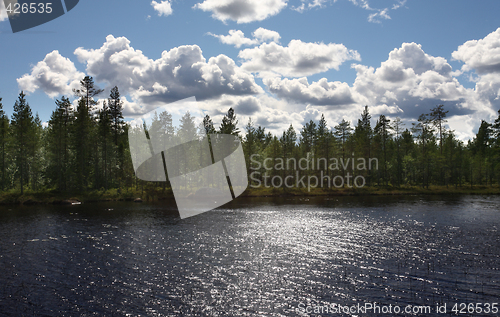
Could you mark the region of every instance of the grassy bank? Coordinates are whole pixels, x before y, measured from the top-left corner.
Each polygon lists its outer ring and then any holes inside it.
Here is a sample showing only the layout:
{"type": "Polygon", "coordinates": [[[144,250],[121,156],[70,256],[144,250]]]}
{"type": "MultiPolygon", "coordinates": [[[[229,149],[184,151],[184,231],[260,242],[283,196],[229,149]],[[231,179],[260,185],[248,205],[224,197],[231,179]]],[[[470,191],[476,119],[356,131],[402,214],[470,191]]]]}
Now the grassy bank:
{"type": "MultiPolygon", "coordinates": [[[[302,196],[353,196],[376,195],[496,195],[500,194],[500,188],[497,186],[469,186],[457,187],[435,186],[435,185],[428,188],[405,186],[407,187],[377,186],[358,188],[335,188],[331,189],[315,188],[311,188],[310,191],[306,188],[267,188],[263,187],[255,188],[248,187],[246,191],[240,196],[245,197],[302,196]]],[[[132,201],[137,198],[147,201],[155,201],[174,198],[171,189],[167,188],[149,186],[142,189],[129,188],[120,190],[116,189],[103,190],[91,190],[83,193],[73,192],[66,192],[64,193],[53,190],[32,191],[28,189],[22,196],[19,190],[11,190],[6,192],[0,193],[0,205],[22,204],[26,205],[41,204],[56,204],[61,203],[66,200],[76,200],[84,203],[88,202],[109,201],[132,201]]]]}
{"type": "Polygon", "coordinates": [[[154,201],[173,197],[171,189],[156,188],[151,188],[137,189],[133,188],[118,190],[119,189],[99,190],[91,190],[84,192],[61,192],[54,190],[44,190],[38,191],[26,190],[22,195],[19,190],[12,190],[0,193],[0,205],[6,205],[21,204],[25,205],[46,204],[59,204],[69,200],[78,201],[85,203],[87,202],[110,201],[132,201],[137,198],[147,201],[154,201]]]}
{"type": "Polygon", "coordinates": [[[289,189],[260,187],[258,188],[249,188],[244,192],[242,196],[253,197],[280,196],[353,196],[376,195],[496,195],[500,194],[500,188],[497,186],[475,186],[469,187],[437,186],[433,185],[428,188],[406,186],[404,187],[382,186],[377,186],[358,188],[335,188],[331,189],[315,188],[308,189],[306,188],[293,188],[289,189]]]}

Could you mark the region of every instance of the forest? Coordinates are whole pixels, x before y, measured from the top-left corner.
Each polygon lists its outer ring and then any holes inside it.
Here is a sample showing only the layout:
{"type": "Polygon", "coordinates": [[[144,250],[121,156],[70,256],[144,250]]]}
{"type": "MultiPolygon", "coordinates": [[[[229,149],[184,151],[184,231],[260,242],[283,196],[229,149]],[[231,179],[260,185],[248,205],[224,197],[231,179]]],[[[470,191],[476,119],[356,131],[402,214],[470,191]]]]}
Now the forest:
{"type": "MultiPolygon", "coordinates": [[[[475,137],[466,144],[457,139],[453,131],[448,129],[446,123],[447,110],[441,105],[437,105],[410,126],[406,126],[399,117],[392,120],[381,114],[372,128],[369,107],[365,107],[355,126],[346,120],[329,125],[324,116],[318,121],[309,120],[299,132],[291,125],[280,135],[274,135],[261,126],[256,126],[250,118],[243,131],[238,130],[237,114],[230,108],[219,127],[215,127],[210,117],[206,115],[199,129],[209,134],[220,133],[238,135],[243,147],[249,176],[252,172],[258,171],[251,180],[250,186],[268,176],[278,175],[282,176],[295,175],[294,170],[265,167],[262,163],[267,159],[274,162],[280,158],[311,159],[324,158],[314,170],[300,170],[300,175],[316,175],[343,176],[352,171],[354,166],[348,165],[333,170],[327,166],[331,158],[346,159],[351,157],[378,159],[378,168],[359,171],[366,180],[366,187],[423,188],[438,186],[461,188],[479,186],[497,188],[500,183],[500,115],[492,124],[483,120],[475,137]]],[[[80,81],[81,87],[73,92],[78,102],[75,110],[69,98],[63,96],[54,102],[56,106],[46,126],[42,125],[38,113],[34,115],[24,93],[20,93],[15,103],[11,119],[6,115],[0,97],[0,189],[2,194],[21,195],[28,193],[49,193],[69,196],[94,191],[111,191],[118,195],[126,192],[153,191],[169,192],[169,182],[155,183],[141,181],[135,177],[128,142],[128,132],[130,128],[123,116],[123,106],[117,86],[112,89],[108,98],[98,107],[95,97],[103,92],[94,82],[92,77],[87,76],[80,81]]],[[[172,129],[172,116],[162,112],[155,120],[164,120],[163,124],[172,129]]]]}

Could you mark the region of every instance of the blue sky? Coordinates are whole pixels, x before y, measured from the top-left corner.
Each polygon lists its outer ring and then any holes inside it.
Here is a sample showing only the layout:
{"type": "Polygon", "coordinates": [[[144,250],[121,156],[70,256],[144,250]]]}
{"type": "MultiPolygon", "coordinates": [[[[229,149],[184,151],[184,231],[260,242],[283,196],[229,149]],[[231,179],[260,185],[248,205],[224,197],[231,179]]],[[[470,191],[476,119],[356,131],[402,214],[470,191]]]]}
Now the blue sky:
{"type": "Polygon", "coordinates": [[[429,1],[371,0],[292,0],[279,0],[115,1],[82,0],[73,10],[54,20],[34,28],[13,34],[4,13],[0,13],[0,97],[9,116],[20,89],[28,93],[27,100],[43,121],[47,121],[55,107],[54,99],[70,95],[72,90],[85,75],[93,76],[99,86],[107,90],[99,97],[106,98],[111,87],[117,85],[125,99],[125,116],[134,118],[165,103],[194,95],[217,123],[230,106],[235,107],[241,126],[251,117],[256,124],[278,134],[291,124],[298,130],[306,121],[318,119],[323,112],[330,126],[334,126],[344,118],[355,124],[364,106],[368,105],[374,121],[381,114],[394,118],[401,117],[409,128],[418,115],[439,104],[444,104],[449,113],[449,125],[460,139],[467,140],[476,132],[481,120],[494,121],[500,104],[500,2],[495,0],[474,1],[454,0],[429,1]]]}

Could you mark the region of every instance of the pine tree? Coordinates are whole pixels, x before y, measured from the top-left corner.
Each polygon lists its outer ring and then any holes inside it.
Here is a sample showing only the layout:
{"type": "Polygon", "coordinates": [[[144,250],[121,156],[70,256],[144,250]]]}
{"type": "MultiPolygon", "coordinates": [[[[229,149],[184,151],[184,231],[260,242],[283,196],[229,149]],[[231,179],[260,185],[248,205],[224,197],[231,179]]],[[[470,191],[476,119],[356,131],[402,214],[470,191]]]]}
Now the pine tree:
{"type": "Polygon", "coordinates": [[[255,129],[255,137],[259,147],[263,150],[264,149],[265,149],[271,140],[272,139],[272,135],[270,134],[266,134],[265,129],[265,127],[260,126],[255,129]]]}
{"type": "Polygon", "coordinates": [[[311,152],[315,144],[316,138],[316,123],[312,120],[309,121],[309,122],[304,125],[300,133],[301,135],[300,140],[300,144],[301,148],[303,148],[305,156],[307,153],[311,152]]]}
{"type": "Polygon", "coordinates": [[[470,149],[474,163],[476,173],[475,173],[478,184],[482,184],[484,179],[489,177],[487,176],[488,169],[488,157],[489,157],[492,140],[492,133],[491,124],[483,120],[482,120],[480,126],[476,135],[473,139],[471,143],[470,149]]]}
{"type": "Polygon", "coordinates": [[[29,163],[29,167],[31,184],[31,188],[35,191],[39,190],[39,185],[44,185],[44,180],[42,174],[46,167],[45,157],[44,153],[41,152],[42,148],[42,140],[44,131],[43,129],[41,120],[37,112],[36,113],[32,130],[30,132],[30,141],[29,156],[33,158],[29,163]]]}
{"type": "MultiPolygon", "coordinates": [[[[340,144],[340,151],[342,155],[342,161],[345,162],[346,156],[346,147],[348,139],[352,136],[352,129],[349,122],[344,119],[342,119],[342,120],[338,125],[334,127],[334,135],[337,139],[338,140],[338,144],[340,144]]],[[[344,179],[345,175],[345,171],[343,167],[342,169],[342,178],[344,179]]]]}
{"type": "Polygon", "coordinates": [[[111,182],[114,178],[118,184],[118,188],[120,189],[122,180],[125,176],[124,171],[126,162],[125,155],[125,150],[128,146],[126,145],[127,141],[125,137],[125,124],[123,114],[123,101],[121,100],[119,91],[117,85],[111,89],[109,98],[108,99],[108,106],[110,122],[110,132],[113,137],[113,143],[110,152],[115,154],[110,157],[111,165],[115,167],[110,170],[110,174],[111,182]]]}
{"type": "MultiPolygon", "coordinates": [[[[360,157],[364,157],[367,161],[371,158],[372,152],[372,145],[373,131],[371,127],[371,116],[369,113],[368,106],[365,107],[361,115],[361,119],[358,119],[358,123],[355,128],[354,135],[353,135],[358,154],[360,157]]],[[[366,171],[366,183],[371,186],[371,170],[366,171]]]]}
{"type": "Polygon", "coordinates": [[[350,127],[350,123],[344,119],[338,124],[338,125],[334,127],[335,131],[334,134],[335,136],[338,140],[341,146],[341,149],[342,157],[345,161],[345,155],[346,149],[345,149],[348,138],[351,136],[352,132],[353,129],[350,127]]]}
{"type": "MultiPolygon", "coordinates": [[[[287,167],[289,158],[294,158],[295,154],[297,135],[291,123],[289,128],[283,132],[282,136],[279,141],[280,141],[282,152],[282,159],[285,165],[283,168],[281,177],[282,177],[283,181],[287,176],[292,175],[293,171],[287,167]]],[[[285,184],[283,183],[284,188],[286,188],[285,184]]]]}
{"type": "Polygon", "coordinates": [[[73,133],[73,144],[75,152],[75,170],[77,173],[78,188],[85,191],[90,184],[90,178],[92,174],[92,167],[94,168],[93,172],[94,180],[94,188],[97,188],[99,181],[99,143],[94,141],[99,139],[96,125],[96,116],[95,111],[97,103],[93,98],[104,90],[96,86],[92,77],[86,76],[80,82],[81,88],[74,90],[75,95],[80,98],[75,115],[75,121],[73,133]]]}
{"type": "Polygon", "coordinates": [[[1,168],[0,166],[1,177],[0,182],[1,180],[0,189],[4,190],[6,186],[6,152],[9,139],[9,121],[8,117],[3,109],[2,98],[0,98],[0,152],[1,150],[0,156],[0,160],[1,168]]]}
{"type": "Polygon", "coordinates": [[[316,132],[316,139],[315,144],[316,142],[315,148],[316,147],[315,153],[317,158],[320,158],[317,168],[319,169],[327,170],[328,166],[331,143],[332,138],[324,114],[322,114],[316,132]]]}
{"type": "Polygon", "coordinates": [[[98,95],[104,91],[95,85],[93,78],[89,76],[85,76],[80,82],[81,88],[72,90],[76,96],[80,98],[83,98],[85,102],[85,106],[87,107],[87,111],[91,114],[95,111],[95,107],[98,103],[93,98],[98,95]]]}
{"type": "Polygon", "coordinates": [[[421,114],[418,119],[418,123],[413,123],[412,131],[419,141],[421,149],[420,156],[420,168],[422,175],[422,186],[429,187],[430,183],[430,165],[432,160],[431,155],[431,146],[433,142],[433,137],[434,130],[432,127],[432,122],[427,114],[421,114]]]}
{"type": "Polygon", "coordinates": [[[93,137],[93,124],[85,98],[79,98],[78,105],[75,114],[75,118],[73,126],[72,137],[72,147],[75,154],[74,169],[76,173],[75,174],[77,184],[76,185],[79,190],[82,191],[86,190],[88,186],[91,173],[91,168],[92,166],[91,161],[92,141],[91,137],[93,137]]]}
{"type": "Polygon", "coordinates": [[[246,134],[243,141],[244,154],[245,156],[248,175],[250,172],[250,157],[257,151],[256,140],[256,130],[250,117],[246,126],[245,125],[246,134]]]}
{"type": "Polygon", "coordinates": [[[25,94],[22,90],[18,98],[15,103],[11,124],[12,142],[12,147],[14,150],[14,155],[17,168],[21,191],[21,194],[24,194],[24,186],[29,184],[29,165],[28,165],[32,158],[32,146],[33,140],[31,135],[33,132],[35,124],[31,109],[25,98],[25,94]]]}
{"type": "Polygon", "coordinates": [[[385,115],[380,115],[379,119],[375,127],[374,131],[380,140],[381,149],[383,156],[383,165],[382,178],[386,185],[388,184],[387,177],[387,148],[391,134],[390,131],[392,128],[390,125],[390,120],[385,117],[385,115]]]}
{"type": "Polygon", "coordinates": [[[47,129],[48,165],[47,175],[60,191],[65,191],[68,189],[68,180],[71,180],[70,169],[70,141],[72,124],[74,119],[73,111],[71,103],[68,98],[62,96],[61,100],[55,100],[57,107],[53,112],[49,121],[47,129]]]}
{"type": "MultiPolygon", "coordinates": [[[[111,135],[112,119],[111,115],[110,110],[106,101],[104,101],[103,106],[98,112],[98,129],[99,141],[101,149],[101,154],[102,170],[98,179],[102,177],[103,181],[95,187],[100,187],[101,184],[107,191],[108,187],[110,174],[110,169],[109,165],[110,163],[111,141],[110,143],[111,135]]],[[[97,153],[94,154],[97,155],[97,153]]]]}
{"type": "Polygon", "coordinates": [[[212,120],[208,114],[204,117],[203,122],[203,126],[207,135],[214,134],[216,133],[216,130],[212,121],[212,120]]]}
{"type": "Polygon", "coordinates": [[[447,121],[446,119],[445,121],[446,114],[450,111],[444,111],[444,105],[439,105],[432,109],[431,108],[431,113],[428,115],[429,119],[432,123],[437,129],[437,131],[439,134],[439,138],[440,142],[439,144],[440,150],[441,155],[443,151],[442,146],[443,148],[443,137],[446,130],[444,125],[447,121]]]}
{"type": "Polygon", "coordinates": [[[117,85],[111,89],[110,96],[108,99],[108,104],[110,121],[111,125],[111,131],[114,137],[114,143],[116,147],[118,144],[118,139],[121,134],[123,134],[124,119],[123,116],[123,102],[120,98],[120,94],[117,85]]]}
{"type": "Polygon", "coordinates": [[[234,108],[230,108],[227,114],[223,117],[221,125],[218,133],[225,134],[239,135],[239,129],[237,128],[238,120],[236,119],[236,115],[233,109],[234,108]]]}
{"type": "Polygon", "coordinates": [[[208,114],[203,118],[202,126],[203,130],[207,136],[207,139],[210,145],[209,147],[210,149],[210,154],[213,161],[214,158],[212,144],[212,135],[216,134],[217,132],[212,121],[212,120],[208,114]]]}
{"type": "Polygon", "coordinates": [[[396,154],[396,176],[397,184],[398,188],[401,184],[402,180],[402,159],[400,151],[402,134],[403,132],[402,127],[403,129],[404,124],[400,118],[396,117],[391,127],[395,134],[396,154]]]}

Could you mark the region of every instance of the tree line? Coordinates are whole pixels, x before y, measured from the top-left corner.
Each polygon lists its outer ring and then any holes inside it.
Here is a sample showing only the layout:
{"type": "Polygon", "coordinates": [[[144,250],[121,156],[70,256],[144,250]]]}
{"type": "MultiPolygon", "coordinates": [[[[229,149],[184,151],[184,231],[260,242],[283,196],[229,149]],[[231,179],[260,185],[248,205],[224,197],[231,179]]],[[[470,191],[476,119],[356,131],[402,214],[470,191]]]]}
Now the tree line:
{"type": "Polygon", "coordinates": [[[260,168],[253,179],[261,182],[263,177],[279,175],[283,178],[296,175],[298,167],[283,166],[282,161],[292,158],[294,163],[304,158],[317,164],[311,169],[299,170],[297,175],[315,176],[319,179],[327,175],[331,179],[337,176],[345,177],[347,173],[364,176],[367,186],[420,186],[428,189],[430,185],[451,186],[496,185],[500,184],[500,109],[498,118],[492,124],[483,120],[475,137],[465,144],[457,138],[454,132],[448,128],[446,118],[448,111],[444,109],[444,105],[437,105],[428,113],[420,115],[417,122],[406,128],[399,116],[392,121],[383,114],[379,116],[373,128],[371,124],[371,116],[366,105],[355,126],[344,119],[330,130],[323,114],[319,121],[309,120],[297,134],[292,125],[280,135],[273,135],[260,126],[256,127],[250,120],[246,126],[243,141],[249,174],[260,168]],[[360,158],[368,159],[377,158],[378,168],[358,169],[355,164],[336,164],[360,158]],[[264,165],[266,158],[270,164],[264,165]]]}
{"type": "MultiPolygon", "coordinates": [[[[98,107],[95,97],[103,92],[94,82],[93,77],[87,76],[80,81],[80,88],[73,91],[77,105],[75,110],[69,97],[63,96],[55,101],[56,107],[44,128],[38,114],[33,115],[25,94],[21,91],[14,105],[12,117],[9,119],[4,110],[1,97],[0,105],[0,191],[14,191],[23,194],[28,189],[35,192],[45,190],[50,190],[61,193],[70,192],[84,193],[90,190],[126,189],[142,187],[146,184],[162,187],[165,191],[169,186],[169,182],[144,182],[135,177],[128,140],[129,130],[136,129],[123,120],[123,104],[118,87],[113,87],[108,98],[98,107]]],[[[181,119],[181,130],[175,130],[172,121],[172,115],[165,111],[159,114],[155,113],[151,126],[145,128],[152,133],[155,128],[166,129],[173,134],[192,133],[202,136],[199,132],[205,129],[205,125],[195,127],[195,118],[187,112],[181,119]]],[[[211,119],[208,115],[204,120],[209,133],[238,133],[236,116],[232,108],[224,117],[219,129],[215,129],[211,119]]]]}
{"type": "MultiPolygon", "coordinates": [[[[331,159],[378,158],[378,168],[355,171],[365,177],[367,186],[417,186],[428,187],[433,184],[447,186],[500,185],[500,115],[492,124],[483,120],[475,137],[464,145],[446,125],[447,112],[442,104],[421,115],[411,127],[406,127],[400,118],[391,120],[384,115],[379,116],[374,127],[371,126],[371,116],[367,105],[354,127],[344,119],[331,129],[323,114],[319,121],[310,120],[297,132],[291,124],[281,135],[274,135],[261,126],[256,127],[250,118],[243,131],[239,131],[235,110],[230,108],[217,129],[209,115],[205,116],[200,127],[194,127],[194,118],[188,114],[182,118],[182,125],[211,134],[223,133],[237,135],[242,142],[249,175],[257,169],[256,161],[259,169],[258,177],[279,175],[283,177],[294,174],[294,170],[279,168],[270,163],[271,168],[265,168],[264,160],[274,163],[281,159],[293,158],[297,160],[304,159],[317,163],[316,169],[300,170],[301,175],[314,175],[343,176],[353,172],[354,165],[340,165],[335,168],[330,167],[331,159]]],[[[94,189],[103,190],[111,189],[136,188],[144,183],[135,177],[128,141],[128,132],[131,127],[124,121],[122,100],[117,86],[111,89],[109,97],[98,107],[95,97],[103,92],[94,82],[92,77],[86,76],[80,83],[80,88],[73,91],[77,101],[76,110],[68,97],[63,96],[55,102],[56,106],[45,128],[37,114],[33,114],[25,95],[22,91],[16,100],[11,118],[6,115],[0,97],[0,191],[12,190],[23,194],[27,188],[33,191],[50,190],[58,192],[83,192],[94,189]]],[[[172,127],[172,116],[166,112],[155,115],[156,120],[173,134],[178,133],[172,127]]],[[[164,190],[170,186],[168,181],[160,185],[164,190]]]]}

